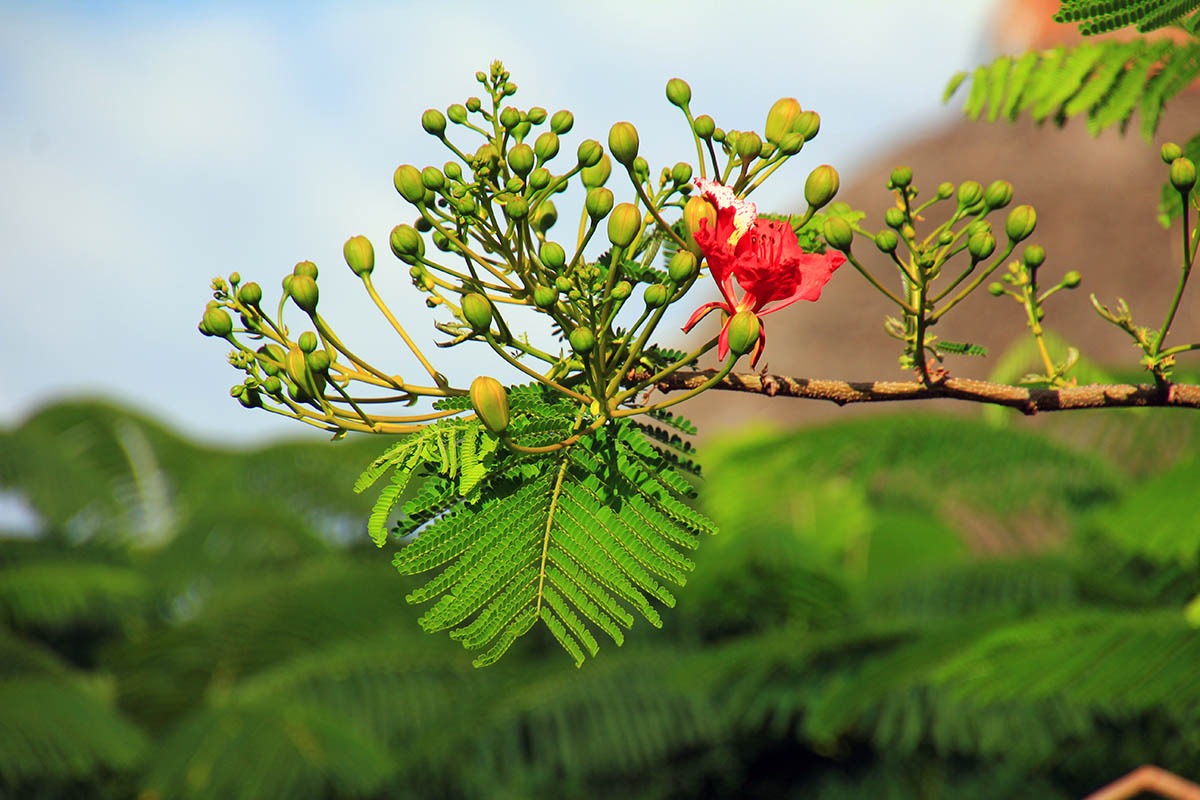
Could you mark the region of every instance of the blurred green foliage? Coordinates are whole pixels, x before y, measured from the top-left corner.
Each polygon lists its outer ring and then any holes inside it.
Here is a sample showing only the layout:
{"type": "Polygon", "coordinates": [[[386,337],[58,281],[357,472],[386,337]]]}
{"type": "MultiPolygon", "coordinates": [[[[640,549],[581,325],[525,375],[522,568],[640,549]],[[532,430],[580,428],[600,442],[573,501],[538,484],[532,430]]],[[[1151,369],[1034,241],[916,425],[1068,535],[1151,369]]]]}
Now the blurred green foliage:
{"type": "Polygon", "coordinates": [[[89,402],[51,406],[0,437],[0,487],[35,511],[40,530],[0,538],[0,798],[476,798],[573,797],[1036,798],[1075,798],[1145,762],[1200,777],[1200,632],[1188,626],[1182,609],[1200,590],[1200,519],[1191,488],[1200,485],[1200,462],[1189,455],[1200,424],[1187,413],[1095,412],[1029,426],[910,414],[866,417],[796,432],[752,431],[705,445],[703,503],[723,529],[698,552],[698,567],[662,631],[639,629],[579,671],[563,661],[547,634],[519,643],[505,664],[473,671],[455,642],[421,633],[403,597],[412,587],[371,544],[364,530],[370,500],[352,493],[353,479],[380,450],[377,439],[307,442],[236,451],[200,447],[130,411],[89,402]]]}

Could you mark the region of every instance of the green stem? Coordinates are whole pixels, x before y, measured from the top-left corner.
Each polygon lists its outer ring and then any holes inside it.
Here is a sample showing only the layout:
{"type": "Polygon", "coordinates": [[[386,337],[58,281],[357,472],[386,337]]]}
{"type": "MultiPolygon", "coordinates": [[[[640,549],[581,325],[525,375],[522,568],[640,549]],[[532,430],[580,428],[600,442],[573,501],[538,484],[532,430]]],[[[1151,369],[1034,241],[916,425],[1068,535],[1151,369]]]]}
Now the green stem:
{"type": "Polygon", "coordinates": [[[1191,250],[1190,219],[1187,193],[1181,193],[1183,205],[1182,225],[1183,237],[1183,262],[1180,279],[1167,314],[1150,355],[1154,358],[1158,356],[1174,319],[1189,277],[1193,258],[1193,254],[1191,250]]]}
{"type": "Polygon", "coordinates": [[[732,370],[737,360],[736,356],[728,359],[726,364],[715,374],[701,385],[674,398],[647,406],[615,410],[612,414],[614,419],[639,414],[648,413],[667,408],[687,400],[714,386],[726,377],[732,370]]]}

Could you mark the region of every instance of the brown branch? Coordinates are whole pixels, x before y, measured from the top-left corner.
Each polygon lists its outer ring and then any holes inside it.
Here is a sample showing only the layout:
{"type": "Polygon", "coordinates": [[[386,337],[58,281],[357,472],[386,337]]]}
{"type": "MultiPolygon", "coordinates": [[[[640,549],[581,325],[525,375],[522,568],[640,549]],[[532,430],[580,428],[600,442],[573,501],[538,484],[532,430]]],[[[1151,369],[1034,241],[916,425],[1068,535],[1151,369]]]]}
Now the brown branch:
{"type": "MultiPolygon", "coordinates": [[[[971,379],[941,377],[927,384],[919,381],[890,381],[854,382],[734,372],[711,388],[715,389],[823,400],[838,404],[937,399],[953,399],[1012,407],[1028,415],[1043,411],[1120,407],[1175,407],[1200,408],[1200,386],[1181,384],[1095,384],[1057,389],[1027,388],[971,379]]],[[[655,385],[663,393],[694,388],[714,375],[713,369],[695,372],[676,372],[655,385]]]]}
{"type": "Polygon", "coordinates": [[[1145,792],[1153,792],[1161,796],[1175,800],[1200,800],[1200,786],[1154,765],[1143,765],[1121,778],[1087,796],[1084,800],[1127,800],[1145,792]]]}

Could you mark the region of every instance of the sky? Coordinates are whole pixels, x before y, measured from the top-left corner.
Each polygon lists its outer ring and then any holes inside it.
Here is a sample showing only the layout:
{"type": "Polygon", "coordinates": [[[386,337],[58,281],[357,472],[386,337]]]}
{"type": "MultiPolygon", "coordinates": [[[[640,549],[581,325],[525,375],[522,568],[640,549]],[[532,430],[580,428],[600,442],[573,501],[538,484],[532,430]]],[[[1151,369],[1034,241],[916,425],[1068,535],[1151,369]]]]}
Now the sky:
{"type": "MultiPolygon", "coordinates": [[[[277,299],[279,280],[301,259],[321,267],[321,310],[343,340],[393,373],[417,375],[418,368],[342,261],[341,245],[350,235],[368,235],[379,253],[375,282],[398,315],[431,351],[432,317],[386,245],[390,228],[415,216],[391,185],[397,164],[443,164],[449,154],[419,127],[420,114],[480,93],[473,73],[502,58],[519,87],[514,104],[574,111],[575,127],[562,146],[569,159],[582,138],[604,140],[613,121],[635,122],[652,173],[695,154],[685,123],[662,93],[669,77],[684,77],[692,85],[694,114],[708,113],[725,129],[762,129],[766,111],[781,96],[822,114],[821,134],[754,196],[761,210],[801,208],[803,179],[817,164],[832,163],[846,180],[880,152],[955,115],[940,99],[949,75],[988,60],[992,0],[865,0],[715,3],[703,0],[393,3],[0,2],[0,426],[15,425],[45,403],[67,397],[98,396],[134,406],[203,441],[228,445],[257,443],[303,433],[306,427],[263,412],[245,411],[227,392],[242,377],[224,362],[228,345],[197,333],[211,278],[236,270],[277,299]]],[[[436,350],[437,365],[460,386],[484,369],[505,378],[478,349],[436,350]]],[[[569,193],[557,201],[563,221],[577,219],[579,198],[569,193]]]]}

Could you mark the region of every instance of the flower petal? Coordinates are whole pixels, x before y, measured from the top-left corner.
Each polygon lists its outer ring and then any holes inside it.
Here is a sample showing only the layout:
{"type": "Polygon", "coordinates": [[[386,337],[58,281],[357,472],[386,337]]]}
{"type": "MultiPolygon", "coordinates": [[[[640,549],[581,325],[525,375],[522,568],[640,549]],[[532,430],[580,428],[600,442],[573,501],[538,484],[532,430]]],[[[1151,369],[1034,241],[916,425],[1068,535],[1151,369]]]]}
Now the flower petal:
{"type": "Polygon", "coordinates": [[[711,302],[702,305],[693,312],[681,330],[686,333],[705,316],[713,310],[719,308],[724,310],[728,313],[733,313],[725,303],[717,302],[711,302]]]}

